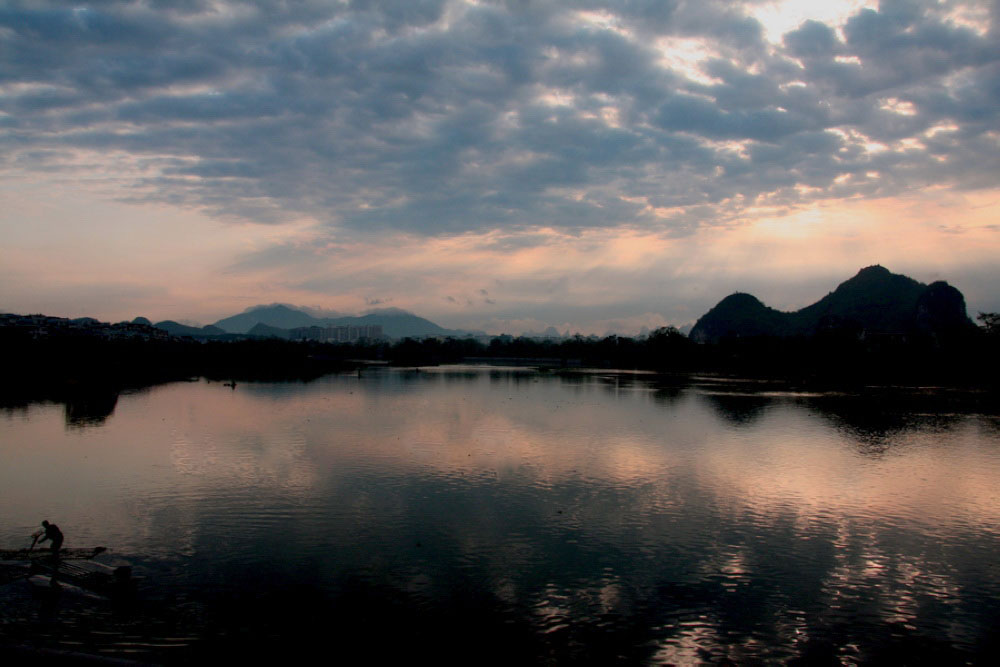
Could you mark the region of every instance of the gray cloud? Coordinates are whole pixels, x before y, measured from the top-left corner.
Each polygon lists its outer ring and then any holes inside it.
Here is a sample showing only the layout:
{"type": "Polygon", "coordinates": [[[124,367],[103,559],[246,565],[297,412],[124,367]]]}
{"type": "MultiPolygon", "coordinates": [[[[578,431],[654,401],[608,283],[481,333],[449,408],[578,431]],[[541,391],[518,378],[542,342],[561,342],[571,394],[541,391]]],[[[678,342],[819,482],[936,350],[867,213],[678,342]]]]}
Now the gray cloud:
{"type": "Polygon", "coordinates": [[[122,198],[202,207],[216,215],[274,224],[306,214],[340,230],[449,234],[496,228],[527,231],[537,227],[643,226],[683,235],[699,225],[724,224],[755,203],[792,206],[816,198],[881,196],[933,184],[971,188],[995,186],[1000,159],[1000,46],[995,5],[983,33],[949,22],[944,12],[962,3],[893,0],[853,15],[838,34],[835,27],[808,20],[775,46],[764,41],[762,26],[737,3],[660,1],[494,2],[466,5],[455,0],[401,0],[390,2],[143,3],[110,0],[73,6],[58,2],[6,3],[0,18],[0,169],[50,170],[69,165],[75,151],[120,152],[135,157],[142,167],[123,175],[122,198]],[[701,40],[707,56],[698,75],[665,66],[657,39],[701,40]]]}

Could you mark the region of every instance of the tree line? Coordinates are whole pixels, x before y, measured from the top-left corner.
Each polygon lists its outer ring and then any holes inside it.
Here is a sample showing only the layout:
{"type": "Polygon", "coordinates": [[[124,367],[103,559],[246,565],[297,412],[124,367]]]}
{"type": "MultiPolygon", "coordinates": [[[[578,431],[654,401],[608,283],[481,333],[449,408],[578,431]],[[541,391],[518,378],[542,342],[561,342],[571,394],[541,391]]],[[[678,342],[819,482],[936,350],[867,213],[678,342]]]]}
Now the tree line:
{"type": "Polygon", "coordinates": [[[189,339],[151,340],[110,340],[94,337],[32,337],[16,331],[0,329],[0,353],[7,377],[1,392],[8,397],[99,384],[124,387],[195,377],[224,380],[307,380],[331,372],[350,371],[373,361],[401,367],[488,360],[563,368],[590,367],[646,370],[669,373],[699,372],[784,378],[799,382],[894,383],[959,383],[996,387],[1000,368],[1000,314],[983,312],[979,318],[981,325],[947,335],[859,336],[854,332],[830,331],[807,337],[750,337],[725,339],[700,345],[670,326],[641,337],[610,336],[551,339],[499,336],[485,343],[471,338],[435,338],[345,343],[259,339],[202,342],[189,339]]]}

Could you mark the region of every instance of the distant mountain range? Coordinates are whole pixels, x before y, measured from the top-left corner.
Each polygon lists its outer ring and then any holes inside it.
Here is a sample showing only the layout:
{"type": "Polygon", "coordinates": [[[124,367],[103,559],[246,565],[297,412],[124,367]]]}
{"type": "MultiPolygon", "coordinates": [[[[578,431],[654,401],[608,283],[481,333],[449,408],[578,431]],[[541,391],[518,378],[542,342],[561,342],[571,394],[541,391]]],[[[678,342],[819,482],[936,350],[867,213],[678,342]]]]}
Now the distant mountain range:
{"type": "Polygon", "coordinates": [[[237,315],[221,319],[212,325],[227,332],[234,333],[247,333],[258,324],[262,324],[279,329],[289,330],[293,328],[313,326],[319,326],[322,319],[314,317],[303,311],[281,304],[259,305],[237,315]]]}
{"type": "Polygon", "coordinates": [[[287,338],[291,329],[314,326],[322,327],[380,325],[384,334],[391,338],[442,336],[461,336],[478,335],[482,333],[444,328],[431,321],[403,310],[393,308],[379,310],[360,316],[316,317],[306,312],[286,305],[277,304],[266,306],[257,306],[237,315],[221,319],[210,326],[225,333],[270,336],[287,338]]]}
{"type": "MultiPolygon", "coordinates": [[[[699,319],[688,335],[697,342],[715,342],[725,338],[765,336],[810,336],[827,332],[847,333],[851,335],[937,333],[975,326],[967,315],[964,297],[960,291],[943,281],[925,284],[877,265],[865,268],[814,304],[793,312],[784,312],[768,307],[751,294],[735,293],[725,298],[699,319]]],[[[204,327],[191,326],[168,320],[153,324],[145,318],[136,318],[133,323],[150,325],[176,336],[221,339],[245,336],[293,338],[293,328],[380,325],[385,336],[393,339],[441,336],[483,336],[484,332],[447,329],[429,320],[396,308],[377,310],[362,316],[318,316],[299,308],[283,304],[257,306],[204,327]]],[[[550,328],[541,334],[525,333],[526,337],[549,338],[564,337],[555,328],[550,328]]]]}
{"type": "Polygon", "coordinates": [[[832,331],[852,333],[856,335],[889,334],[937,333],[975,326],[968,317],[964,297],[958,290],[942,280],[926,285],[906,276],[892,273],[883,267],[878,265],[865,268],[817,302],[794,312],[783,312],[767,307],[751,294],[735,293],[725,298],[699,319],[691,331],[690,337],[699,342],[714,342],[724,338],[764,336],[809,336],[832,331]]]}

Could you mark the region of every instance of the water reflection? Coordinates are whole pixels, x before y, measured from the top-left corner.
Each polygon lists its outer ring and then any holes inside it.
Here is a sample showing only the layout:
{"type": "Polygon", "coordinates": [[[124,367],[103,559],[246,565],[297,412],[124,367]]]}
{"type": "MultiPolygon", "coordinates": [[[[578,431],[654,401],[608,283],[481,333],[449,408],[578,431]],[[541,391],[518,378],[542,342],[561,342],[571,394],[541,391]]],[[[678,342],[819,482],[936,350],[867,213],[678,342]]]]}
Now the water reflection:
{"type": "Polygon", "coordinates": [[[767,408],[774,402],[774,398],[752,394],[741,394],[731,393],[715,390],[702,393],[708,404],[712,406],[720,417],[736,425],[744,425],[752,423],[763,416],[767,408]]]}
{"type": "Polygon", "coordinates": [[[119,396],[118,389],[97,388],[84,392],[75,392],[68,396],[65,403],[65,418],[67,427],[73,427],[101,426],[113,412],[117,404],[119,396]]]}
{"type": "MultiPolygon", "coordinates": [[[[59,430],[52,406],[39,405],[2,422],[0,540],[16,547],[43,513],[59,522],[73,545],[109,544],[147,574],[146,598],[162,602],[143,621],[171,609],[174,634],[192,633],[198,657],[303,657],[319,636],[343,657],[402,659],[431,654],[441,662],[563,662],[580,663],[878,661],[897,655],[953,662],[987,658],[997,645],[993,621],[1000,609],[1000,578],[991,561],[1000,541],[1000,496],[993,490],[1000,467],[1000,441],[991,415],[958,412],[950,399],[946,418],[933,411],[934,398],[898,399],[873,410],[871,396],[794,393],[714,381],[600,373],[563,376],[520,369],[480,369],[457,367],[335,376],[304,384],[177,384],[118,399],[113,418],[93,429],[59,430]]],[[[8,635],[25,627],[5,620],[8,635]]],[[[56,626],[75,615],[61,610],[56,626]]]]}

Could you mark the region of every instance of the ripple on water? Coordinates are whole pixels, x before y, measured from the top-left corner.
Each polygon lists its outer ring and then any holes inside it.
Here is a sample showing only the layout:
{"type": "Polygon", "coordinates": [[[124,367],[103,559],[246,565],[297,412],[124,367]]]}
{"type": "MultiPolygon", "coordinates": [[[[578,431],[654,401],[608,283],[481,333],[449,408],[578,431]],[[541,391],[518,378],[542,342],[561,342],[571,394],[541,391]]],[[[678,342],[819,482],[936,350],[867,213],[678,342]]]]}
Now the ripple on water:
{"type": "MultiPolygon", "coordinates": [[[[466,647],[478,641],[512,663],[653,663],[882,662],[894,652],[953,664],[985,657],[1000,613],[1000,575],[993,563],[1000,544],[1000,431],[977,416],[932,418],[926,402],[910,416],[871,409],[864,397],[731,391],[715,382],[704,390],[658,391],[654,379],[580,376],[566,381],[494,369],[488,377],[466,369],[457,375],[376,373],[303,386],[255,384],[234,392],[209,392],[204,385],[169,387],[146,395],[140,411],[123,395],[116,415],[89,435],[27,448],[0,468],[0,487],[11,501],[0,505],[4,537],[21,539],[43,509],[77,540],[101,538],[145,575],[143,620],[124,621],[90,602],[65,603],[54,622],[30,594],[20,602],[0,585],[0,633],[34,637],[44,643],[145,657],[189,650],[196,656],[216,655],[204,643],[255,655],[263,648],[307,645],[315,636],[340,646],[382,646],[391,635],[415,657],[430,647],[466,647]],[[81,446],[89,457],[72,478],[52,476],[66,460],[80,461],[81,446]],[[152,421],[170,415],[172,425],[143,430],[142,414],[152,421]]],[[[4,442],[31,441],[38,419],[62,418],[44,411],[1,423],[4,442]]]]}

